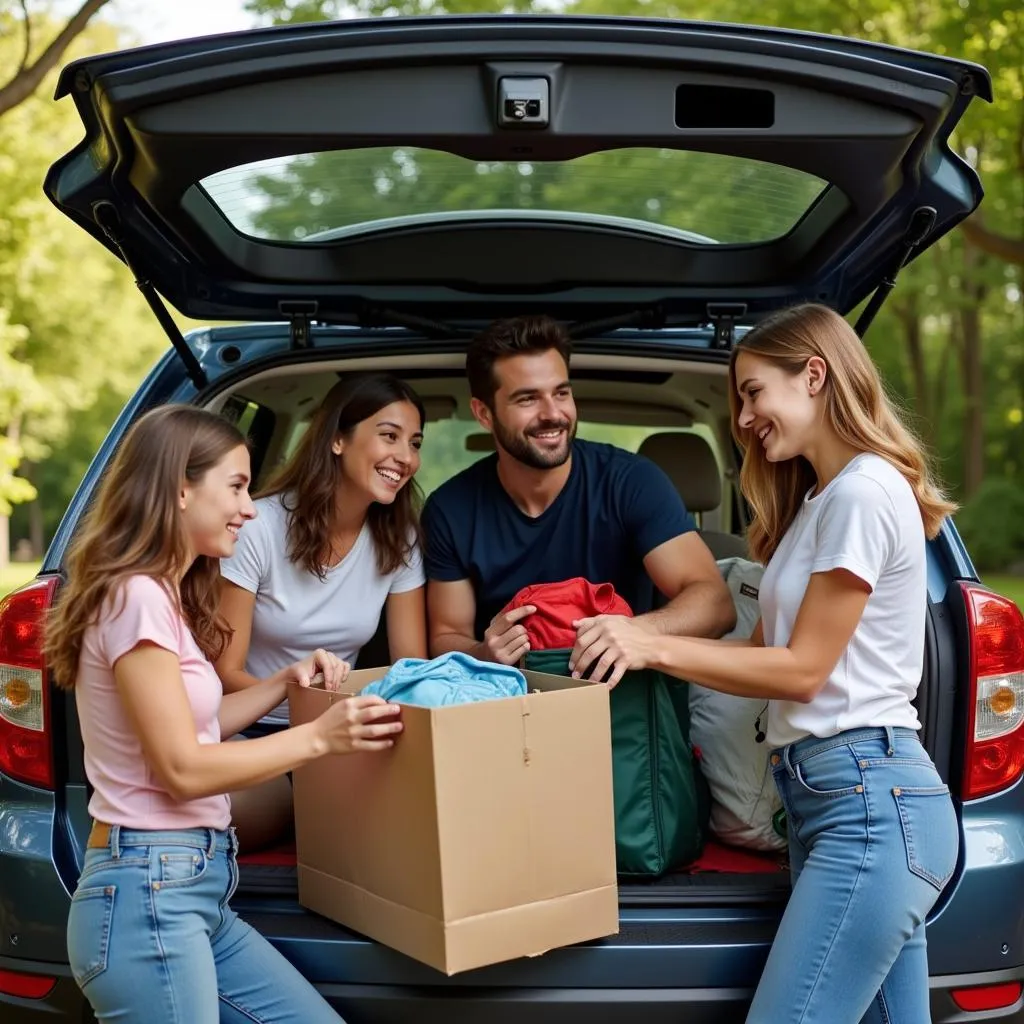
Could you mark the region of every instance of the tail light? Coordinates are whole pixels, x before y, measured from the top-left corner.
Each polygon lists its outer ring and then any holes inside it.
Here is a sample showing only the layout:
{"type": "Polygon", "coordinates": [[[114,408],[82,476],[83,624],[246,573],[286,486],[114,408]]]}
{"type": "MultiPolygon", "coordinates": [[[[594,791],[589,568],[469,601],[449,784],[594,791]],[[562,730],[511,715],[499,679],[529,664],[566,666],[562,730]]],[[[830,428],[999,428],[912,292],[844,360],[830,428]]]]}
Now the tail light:
{"type": "Polygon", "coordinates": [[[9,595],[0,602],[0,773],[19,781],[46,789],[54,789],[54,774],[47,672],[42,652],[43,624],[58,583],[58,577],[42,577],[9,595]]]}
{"type": "Polygon", "coordinates": [[[57,979],[51,976],[27,974],[8,970],[0,970],[0,994],[13,996],[25,999],[43,999],[56,987],[57,979]]]}
{"type": "Polygon", "coordinates": [[[971,694],[963,784],[963,800],[975,799],[1009,787],[1024,775],[1024,616],[1012,600],[988,591],[977,584],[962,584],[969,621],[971,694]]]}
{"type": "Polygon", "coordinates": [[[959,1009],[966,1012],[980,1012],[1008,1008],[1020,999],[1022,992],[1022,984],[1018,981],[979,986],[951,990],[950,994],[954,1002],[959,1009]]]}

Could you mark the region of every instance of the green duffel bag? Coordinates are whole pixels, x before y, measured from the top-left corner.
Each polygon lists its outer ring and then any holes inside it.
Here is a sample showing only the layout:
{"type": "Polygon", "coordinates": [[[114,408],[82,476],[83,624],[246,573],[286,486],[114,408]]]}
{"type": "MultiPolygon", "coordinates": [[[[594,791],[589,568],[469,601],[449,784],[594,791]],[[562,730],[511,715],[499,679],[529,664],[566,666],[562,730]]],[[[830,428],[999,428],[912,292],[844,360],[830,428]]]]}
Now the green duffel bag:
{"type": "MultiPolygon", "coordinates": [[[[670,681],[656,670],[628,671],[610,695],[617,870],[620,876],[650,878],[695,861],[702,851],[710,806],[708,790],[689,739],[688,687],[685,682],[670,681]]],[[[528,651],[523,668],[555,675],[568,675],[569,649],[528,651]]]]}

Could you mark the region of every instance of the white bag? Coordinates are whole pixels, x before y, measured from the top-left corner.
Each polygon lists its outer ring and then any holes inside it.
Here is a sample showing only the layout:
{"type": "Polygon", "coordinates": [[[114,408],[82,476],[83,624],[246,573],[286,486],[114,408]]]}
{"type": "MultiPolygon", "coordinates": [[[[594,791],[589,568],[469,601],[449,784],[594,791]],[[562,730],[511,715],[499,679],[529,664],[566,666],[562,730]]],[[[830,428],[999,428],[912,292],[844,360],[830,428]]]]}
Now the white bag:
{"type": "MultiPolygon", "coordinates": [[[[784,850],[787,844],[773,827],[773,817],[782,807],[769,765],[769,751],[765,742],[757,742],[757,735],[762,735],[767,715],[766,700],[725,694],[690,682],[690,740],[702,750],[701,768],[708,783],[712,799],[709,827],[719,839],[729,844],[764,851],[784,850]]],[[[747,639],[759,620],[758,590],[764,569],[761,565],[742,558],[726,558],[717,563],[730,590],[737,612],[737,626],[726,638],[747,639]]]]}

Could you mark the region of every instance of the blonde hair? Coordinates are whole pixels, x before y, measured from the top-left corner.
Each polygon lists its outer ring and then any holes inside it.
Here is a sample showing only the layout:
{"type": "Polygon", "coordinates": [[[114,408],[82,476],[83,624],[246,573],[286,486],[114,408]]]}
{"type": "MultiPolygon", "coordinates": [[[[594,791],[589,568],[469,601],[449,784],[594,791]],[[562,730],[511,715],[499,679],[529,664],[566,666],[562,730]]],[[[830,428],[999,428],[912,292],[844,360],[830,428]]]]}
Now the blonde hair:
{"type": "Polygon", "coordinates": [[[729,395],[733,434],[744,455],[740,478],[741,489],[754,514],[747,538],[752,557],[765,565],[774,553],[798,511],[806,493],[817,483],[811,464],[801,457],[770,464],[751,430],[739,426],[742,403],[737,391],[736,360],[743,351],[773,364],[792,376],[803,371],[811,357],[819,356],[828,367],[823,393],[827,418],[837,435],[852,448],[881,456],[902,473],[912,487],[921,512],[926,535],[931,538],[937,534],[945,517],[955,511],[956,506],[948,500],[931,476],[922,445],[901,418],[887,394],[879,374],[860,338],[844,318],[826,306],[808,303],[781,310],[760,323],[741,340],[731,354],[729,372],[729,395]]]}
{"type": "Polygon", "coordinates": [[[68,581],[60,590],[45,630],[45,655],[55,684],[70,690],[75,684],[84,633],[96,620],[105,601],[132,575],[147,575],[165,584],[202,652],[213,661],[220,656],[232,633],[218,611],[220,579],[219,559],[200,555],[192,560],[178,505],[178,495],[184,482],[199,482],[208,470],[246,441],[237,428],[213,413],[185,405],[167,405],[145,414],[130,428],[99,486],[97,497],[85,515],[66,558],[68,581]]]}

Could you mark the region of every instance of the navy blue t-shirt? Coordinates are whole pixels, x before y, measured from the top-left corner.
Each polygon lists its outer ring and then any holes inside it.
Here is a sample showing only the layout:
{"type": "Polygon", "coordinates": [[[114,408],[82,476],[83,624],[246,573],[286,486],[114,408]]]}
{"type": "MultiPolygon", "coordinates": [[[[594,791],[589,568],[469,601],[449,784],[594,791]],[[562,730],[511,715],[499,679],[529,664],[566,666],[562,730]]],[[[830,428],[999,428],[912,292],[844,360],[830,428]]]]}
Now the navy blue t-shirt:
{"type": "Polygon", "coordinates": [[[593,583],[611,582],[637,615],[654,608],[655,588],[642,563],[648,552],[696,526],[667,475],[650,460],[610,445],[574,440],[570,477],[551,506],[534,519],[518,508],[499,482],[496,454],[479,461],[439,487],[429,498],[423,513],[426,577],[438,581],[471,580],[476,598],[476,639],[481,639],[494,616],[525,586],[582,577],[593,583]]]}

